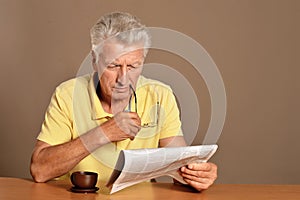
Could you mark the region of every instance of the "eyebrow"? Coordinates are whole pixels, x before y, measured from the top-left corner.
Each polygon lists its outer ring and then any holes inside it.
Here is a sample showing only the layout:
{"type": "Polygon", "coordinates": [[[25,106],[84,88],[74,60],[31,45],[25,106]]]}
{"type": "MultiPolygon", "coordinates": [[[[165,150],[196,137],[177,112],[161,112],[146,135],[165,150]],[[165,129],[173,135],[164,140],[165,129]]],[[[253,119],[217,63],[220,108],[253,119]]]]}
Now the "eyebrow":
{"type": "MultiPolygon", "coordinates": [[[[131,63],[129,63],[129,65],[140,64],[142,64],[144,60],[136,60],[131,63]]],[[[115,59],[110,62],[105,61],[105,62],[107,65],[112,64],[118,64],[118,59],[115,59]]]]}
{"type": "Polygon", "coordinates": [[[136,64],[140,64],[144,62],[139,60],[138,60],[134,62],[133,61],[132,65],[136,64]]]}

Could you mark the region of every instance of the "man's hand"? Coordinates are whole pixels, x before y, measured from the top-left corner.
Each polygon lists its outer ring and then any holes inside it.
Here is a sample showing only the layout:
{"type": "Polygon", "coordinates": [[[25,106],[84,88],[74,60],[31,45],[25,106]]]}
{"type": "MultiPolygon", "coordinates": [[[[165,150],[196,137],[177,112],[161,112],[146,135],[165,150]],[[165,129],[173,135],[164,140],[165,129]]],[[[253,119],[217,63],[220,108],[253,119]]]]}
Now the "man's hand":
{"type": "Polygon", "coordinates": [[[130,138],[132,141],[141,128],[141,122],[140,118],[137,113],[133,112],[119,112],[112,118],[106,122],[101,125],[101,128],[103,132],[109,140],[110,142],[121,141],[130,138]]]}
{"type": "MultiPolygon", "coordinates": [[[[199,191],[206,189],[213,184],[217,177],[217,167],[215,164],[211,163],[192,163],[187,166],[180,168],[179,171],[180,174],[187,183],[194,188],[199,191]]],[[[174,136],[176,137],[172,137],[161,139],[160,140],[160,147],[167,147],[167,146],[171,147],[186,146],[183,136],[174,136]]],[[[175,179],[173,181],[177,182],[175,179]]]]}
{"type": "Polygon", "coordinates": [[[211,163],[193,163],[181,168],[180,169],[180,173],[183,178],[188,184],[194,188],[199,191],[206,189],[207,189],[213,184],[217,177],[217,167],[215,164],[211,163]]]}

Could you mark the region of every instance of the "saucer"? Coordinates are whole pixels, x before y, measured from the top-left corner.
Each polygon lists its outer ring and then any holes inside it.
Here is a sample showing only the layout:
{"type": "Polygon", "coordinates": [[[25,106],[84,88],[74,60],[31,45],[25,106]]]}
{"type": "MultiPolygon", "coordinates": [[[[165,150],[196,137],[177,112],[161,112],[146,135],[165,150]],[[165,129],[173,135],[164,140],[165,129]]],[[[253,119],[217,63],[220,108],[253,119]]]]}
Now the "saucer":
{"type": "Polygon", "coordinates": [[[72,192],[81,193],[93,193],[99,190],[99,188],[98,187],[90,188],[82,188],[72,187],[71,190],[72,192]]]}

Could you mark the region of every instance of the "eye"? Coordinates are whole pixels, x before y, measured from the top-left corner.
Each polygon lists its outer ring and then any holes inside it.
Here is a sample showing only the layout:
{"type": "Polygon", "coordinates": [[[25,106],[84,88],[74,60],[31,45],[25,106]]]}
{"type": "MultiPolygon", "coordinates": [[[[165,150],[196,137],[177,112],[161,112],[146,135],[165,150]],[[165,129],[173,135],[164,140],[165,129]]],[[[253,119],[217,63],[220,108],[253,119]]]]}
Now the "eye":
{"type": "Polygon", "coordinates": [[[112,63],[108,65],[107,68],[111,70],[117,69],[122,66],[120,64],[116,64],[112,63]]]}
{"type": "Polygon", "coordinates": [[[127,66],[127,67],[129,70],[134,69],[136,69],[142,66],[140,63],[136,63],[128,65],[127,66]]]}
{"type": "Polygon", "coordinates": [[[131,65],[127,65],[127,67],[129,70],[137,68],[135,66],[131,65]]]}

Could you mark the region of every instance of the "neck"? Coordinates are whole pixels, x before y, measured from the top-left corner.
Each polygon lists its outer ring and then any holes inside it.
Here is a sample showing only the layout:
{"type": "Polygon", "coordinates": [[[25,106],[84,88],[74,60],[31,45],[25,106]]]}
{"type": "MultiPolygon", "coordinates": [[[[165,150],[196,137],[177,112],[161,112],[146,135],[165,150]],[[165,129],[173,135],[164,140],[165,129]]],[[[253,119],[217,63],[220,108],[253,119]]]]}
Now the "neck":
{"type": "Polygon", "coordinates": [[[117,100],[112,98],[108,96],[102,95],[101,92],[101,88],[99,82],[98,82],[96,90],[97,95],[100,101],[104,111],[111,114],[116,114],[116,113],[124,111],[124,110],[128,104],[129,100],[130,97],[123,99],[117,100]]]}
{"type": "Polygon", "coordinates": [[[112,114],[116,114],[116,113],[124,111],[124,110],[128,104],[129,99],[121,100],[113,100],[113,99],[108,101],[100,100],[100,101],[105,112],[112,114]]]}

